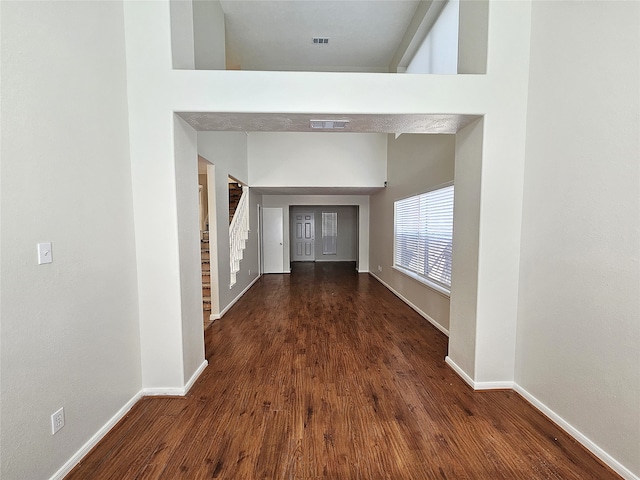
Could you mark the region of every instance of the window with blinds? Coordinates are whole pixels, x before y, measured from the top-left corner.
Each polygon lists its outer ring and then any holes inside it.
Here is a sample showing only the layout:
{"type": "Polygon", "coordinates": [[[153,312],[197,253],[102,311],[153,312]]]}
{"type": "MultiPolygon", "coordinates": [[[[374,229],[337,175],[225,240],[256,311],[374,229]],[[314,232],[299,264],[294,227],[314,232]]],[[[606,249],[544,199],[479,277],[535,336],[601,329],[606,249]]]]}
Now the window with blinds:
{"type": "Polygon", "coordinates": [[[448,293],[451,285],[451,268],[452,250],[454,186],[452,185],[419,195],[396,201],[394,205],[395,214],[394,251],[394,267],[405,270],[439,286],[448,293]]]}
{"type": "Polygon", "coordinates": [[[323,254],[333,255],[337,254],[337,212],[322,212],[322,236],[323,254]]]}

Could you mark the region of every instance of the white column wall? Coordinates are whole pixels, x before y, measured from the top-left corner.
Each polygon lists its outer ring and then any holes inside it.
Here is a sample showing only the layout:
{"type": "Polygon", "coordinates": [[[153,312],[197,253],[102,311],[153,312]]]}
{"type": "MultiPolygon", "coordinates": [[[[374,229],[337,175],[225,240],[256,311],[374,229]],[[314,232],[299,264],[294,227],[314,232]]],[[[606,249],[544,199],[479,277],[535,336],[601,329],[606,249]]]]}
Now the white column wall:
{"type": "Polygon", "coordinates": [[[640,478],[640,96],[640,3],[636,2],[535,2],[533,9],[530,93],[529,97],[518,328],[516,382],[525,393],[559,423],[576,431],[593,451],[615,467],[624,478],[640,478]]]}
{"type": "Polygon", "coordinates": [[[480,217],[482,159],[483,120],[478,120],[457,133],[455,140],[455,177],[454,226],[451,299],[450,310],[450,334],[447,361],[456,369],[460,369],[463,375],[475,382],[476,356],[478,281],[479,227],[480,217]]]}
{"type": "Polygon", "coordinates": [[[173,90],[170,77],[162,72],[170,70],[172,64],[171,53],[169,3],[124,2],[130,142],[138,276],[142,370],[142,387],[158,391],[182,388],[185,384],[182,333],[182,319],[177,208],[175,148],[174,143],[174,118],[167,97],[173,90]],[[156,38],[154,47],[146,43],[153,39],[144,37],[151,31],[165,32],[164,38],[156,38]],[[159,15],[151,14],[156,10],[159,15]]]}
{"type": "Polygon", "coordinates": [[[198,190],[198,160],[196,132],[179,117],[175,115],[174,122],[175,164],[179,252],[182,334],[183,382],[187,382],[197,370],[205,365],[202,326],[202,288],[199,216],[199,209],[193,207],[199,205],[198,190]]]}

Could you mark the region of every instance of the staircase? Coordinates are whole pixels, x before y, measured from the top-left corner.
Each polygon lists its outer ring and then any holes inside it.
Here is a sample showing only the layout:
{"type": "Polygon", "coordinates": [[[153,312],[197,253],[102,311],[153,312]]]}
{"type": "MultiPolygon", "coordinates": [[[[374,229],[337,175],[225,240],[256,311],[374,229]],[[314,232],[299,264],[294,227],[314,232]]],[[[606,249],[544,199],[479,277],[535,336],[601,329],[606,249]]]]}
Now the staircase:
{"type": "MultiPolygon", "coordinates": [[[[249,231],[248,188],[237,184],[229,183],[229,214],[230,222],[229,231],[230,253],[230,287],[236,283],[236,275],[240,270],[240,265],[248,236],[249,231]]],[[[202,232],[201,247],[202,292],[203,300],[203,317],[205,328],[211,323],[210,317],[212,309],[209,231],[202,232]]]]}
{"type": "Polygon", "coordinates": [[[240,184],[236,183],[229,183],[228,185],[229,191],[229,224],[231,225],[234,216],[243,193],[243,188],[240,184]]]}
{"type": "MultiPolygon", "coordinates": [[[[230,258],[230,288],[236,283],[236,275],[240,270],[240,262],[243,257],[243,253],[246,247],[246,242],[249,235],[249,216],[248,187],[240,187],[242,192],[235,207],[233,217],[230,212],[231,220],[229,230],[230,258]]],[[[231,197],[230,199],[230,210],[231,212],[231,197]]]]}
{"type": "Polygon", "coordinates": [[[211,302],[211,287],[210,264],[209,235],[209,231],[204,231],[201,241],[201,254],[202,276],[203,313],[203,318],[205,325],[210,322],[210,316],[212,307],[211,302]]]}

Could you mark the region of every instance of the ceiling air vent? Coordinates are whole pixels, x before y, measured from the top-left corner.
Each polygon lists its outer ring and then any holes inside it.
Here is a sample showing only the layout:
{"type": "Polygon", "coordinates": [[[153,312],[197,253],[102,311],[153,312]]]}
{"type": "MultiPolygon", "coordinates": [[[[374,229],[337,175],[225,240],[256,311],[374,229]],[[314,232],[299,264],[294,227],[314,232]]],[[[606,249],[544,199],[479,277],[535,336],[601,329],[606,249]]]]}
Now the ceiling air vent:
{"type": "Polygon", "coordinates": [[[349,122],[348,120],[310,120],[310,127],[313,129],[344,129],[349,122]]]}
{"type": "Polygon", "coordinates": [[[313,37],[313,44],[328,44],[329,42],[329,38],[327,37],[313,37]]]}

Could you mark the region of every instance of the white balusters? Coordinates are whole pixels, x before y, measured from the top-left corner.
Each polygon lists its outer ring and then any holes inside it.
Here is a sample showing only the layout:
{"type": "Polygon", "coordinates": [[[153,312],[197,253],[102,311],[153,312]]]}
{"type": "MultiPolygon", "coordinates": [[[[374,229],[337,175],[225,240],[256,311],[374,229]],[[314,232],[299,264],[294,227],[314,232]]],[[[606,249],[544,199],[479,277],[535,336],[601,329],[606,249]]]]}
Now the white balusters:
{"type": "Polygon", "coordinates": [[[244,251],[248,237],[249,229],[249,216],[248,187],[243,186],[243,192],[237,207],[233,218],[229,227],[230,255],[230,287],[236,283],[236,275],[240,270],[240,261],[242,260],[244,251]]]}

